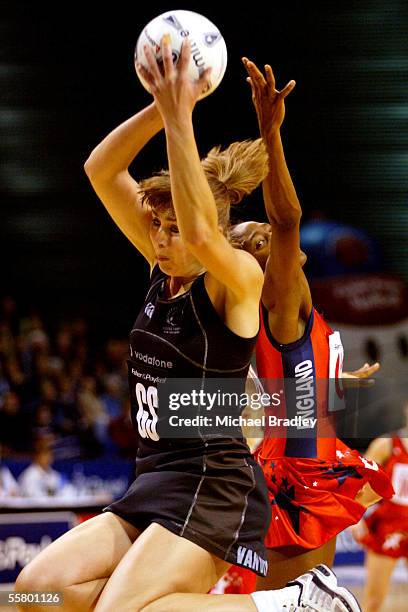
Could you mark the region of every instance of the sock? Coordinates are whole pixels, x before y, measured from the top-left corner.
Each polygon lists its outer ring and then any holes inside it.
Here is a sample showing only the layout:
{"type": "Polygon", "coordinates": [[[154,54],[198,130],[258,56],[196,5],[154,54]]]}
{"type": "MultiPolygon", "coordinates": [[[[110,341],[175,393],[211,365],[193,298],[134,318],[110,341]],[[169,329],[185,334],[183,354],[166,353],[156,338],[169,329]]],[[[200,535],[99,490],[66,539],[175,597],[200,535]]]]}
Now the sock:
{"type": "Polygon", "coordinates": [[[289,610],[289,605],[292,601],[294,605],[297,605],[298,599],[300,592],[300,587],[294,586],[286,587],[282,589],[276,590],[258,591],[251,594],[251,596],[257,608],[258,612],[282,612],[284,604],[289,610]]]}

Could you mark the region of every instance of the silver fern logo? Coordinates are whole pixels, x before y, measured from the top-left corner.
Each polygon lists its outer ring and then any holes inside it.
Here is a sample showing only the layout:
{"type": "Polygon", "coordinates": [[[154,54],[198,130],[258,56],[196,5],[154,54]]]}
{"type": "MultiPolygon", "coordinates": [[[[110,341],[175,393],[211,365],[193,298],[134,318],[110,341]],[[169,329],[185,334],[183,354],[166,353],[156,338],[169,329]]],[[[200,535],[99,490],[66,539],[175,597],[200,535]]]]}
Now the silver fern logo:
{"type": "Polygon", "coordinates": [[[155,308],[154,304],[153,304],[149,302],[146,306],[144,311],[146,315],[151,319],[155,309],[155,308]]]}

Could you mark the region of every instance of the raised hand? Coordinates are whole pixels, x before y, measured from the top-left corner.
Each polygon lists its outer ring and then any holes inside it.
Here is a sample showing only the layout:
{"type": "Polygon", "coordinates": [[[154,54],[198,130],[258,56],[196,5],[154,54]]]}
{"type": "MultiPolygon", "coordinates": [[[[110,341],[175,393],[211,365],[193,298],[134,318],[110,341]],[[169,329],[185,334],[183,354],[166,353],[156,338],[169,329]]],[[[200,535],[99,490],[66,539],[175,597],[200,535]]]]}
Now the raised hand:
{"type": "Polygon", "coordinates": [[[178,63],[174,66],[169,34],[165,34],[161,41],[163,61],[163,70],[161,71],[158,63],[150,47],[145,45],[144,50],[149,67],[148,70],[138,63],[138,69],[143,77],[148,83],[157,106],[165,122],[182,116],[186,113],[191,114],[196,103],[201,93],[208,88],[211,68],[206,69],[198,80],[193,81],[188,74],[188,68],[191,52],[188,38],[183,43],[178,63]]]}
{"type": "Polygon", "coordinates": [[[285,106],[284,101],[295,86],[295,81],[291,80],[281,91],[277,90],[275,84],[275,78],[272,69],[270,65],[265,65],[265,75],[261,72],[254,62],[243,56],[242,61],[248,74],[247,81],[251,85],[253,103],[257,113],[261,135],[265,138],[272,135],[274,131],[278,131],[285,117],[285,106]]]}
{"type": "Polygon", "coordinates": [[[348,371],[342,373],[342,378],[361,379],[365,379],[369,378],[374,374],[380,369],[380,364],[377,362],[371,365],[366,363],[358,369],[354,371],[348,371]]]}
{"type": "Polygon", "coordinates": [[[343,371],[341,377],[343,379],[348,379],[343,381],[343,388],[364,387],[369,387],[375,384],[375,379],[370,378],[382,367],[378,362],[371,365],[366,363],[361,367],[354,371],[343,371]]]}

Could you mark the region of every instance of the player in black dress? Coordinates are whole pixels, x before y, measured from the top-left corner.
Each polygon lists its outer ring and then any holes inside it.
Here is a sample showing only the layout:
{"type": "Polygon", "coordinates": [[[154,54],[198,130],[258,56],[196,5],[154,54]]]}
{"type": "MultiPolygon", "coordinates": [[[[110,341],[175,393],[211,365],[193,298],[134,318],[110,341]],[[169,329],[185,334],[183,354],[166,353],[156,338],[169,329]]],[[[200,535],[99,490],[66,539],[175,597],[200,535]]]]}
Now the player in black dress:
{"type": "MultiPolygon", "coordinates": [[[[16,587],[18,591],[64,591],[64,610],[172,612],[207,610],[261,611],[250,596],[219,596],[206,594],[233,562],[264,576],[267,571],[263,541],[271,514],[263,475],[241,437],[209,436],[199,428],[193,437],[178,439],[161,436],[162,413],[158,400],[158,384],[174,378],[195,378],[204,389],[212,378],[237,379],[243,388],[259,327],[258,308],[264,275],[252,255],[232,248],[224,235],[231,205],[262,182],[267,169],[267,158],[261,141],[236,143],[223,152],[216,148],[200,163],[195,141],[191,115],[199,94],[208,83],[208,71],[195,84],[186,76],[191,47],[184,45],[177,70],[173,67],[170,45],[163,39],[164,75],[150,53],[150,71],[143,74],[150,84],[155,102],[115,129],[94,149],[85,167],[93,187],[117,225],[149,262],[152,272],[147,296],[131,332],[129,370],[132,417],[139,440],[135,480],[123,498],[109,506],[102,514],[78,526],[45,549],[20,574],[16,587]],[[169,171],[137,184],[127,171],[130,164],[143,147],[165,124],[169,171]]],[[[276,592],[276,601],[268,600],[268,611],[295,610],[313,593],[320,592],[316,574],[311,574],[298,584],[276,592]]]]}

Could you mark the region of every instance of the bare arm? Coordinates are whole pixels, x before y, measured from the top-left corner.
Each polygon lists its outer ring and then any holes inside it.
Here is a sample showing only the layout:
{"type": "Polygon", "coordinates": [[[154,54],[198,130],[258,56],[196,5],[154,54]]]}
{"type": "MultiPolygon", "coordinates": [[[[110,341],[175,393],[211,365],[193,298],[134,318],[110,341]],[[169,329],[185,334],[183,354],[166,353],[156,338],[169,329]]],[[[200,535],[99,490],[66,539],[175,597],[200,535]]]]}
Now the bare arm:
{"type": "Polygon", "coordinates": [[[256,261],[245,252],[234,249],[219,229],[216,205],[200,162],[195,140],[191,118],[183,118],[166,126],[167,145],[173,200],[180,232],[185,243],[190,251],[214,277],[239,297],[260,289],[263,283],[263,275],[256,261]]]}
{"type": "Polygon", "coordinates": [[[170,46],[163,36],[164,75],[162,75],[152,54],[145,50],[149,65],[149,72],[141,70],[148,81],[165,124],[168,157],[171,181],[172,198],[180,234],[185,245],[215,280],[228,289],[239,299],[250,297],[255,303],[259,298],[263,279],[261,271],[255,260],[246,253],[233,249],[218,227],[218,216],[214,198],[203,169],[201,165],[193,130],[192,111],[199,95],[206,85],[209,75],[207,70],[197,82],[192,82],[187,73],[190,51],[188,38],[184,43],[176,70],[173,65],[170,46]]]}
{"type": "MultiPolygon", "coordinates": [[[[391,438],[385,437],[380,437],[373,440],[368,447],[364,455],[367,459],[375,462],[382,466],[389,460],[392,450],[392,442],[391,438]]],[[[356,501],[357,501],[367,508],[381,500],[381,498],[371,487],[369,483],[366,484],[356,497],[356,501]]],[[[364,516],[351,530],[354,537],[357,541],[361,540],[367,533],[364,516]]]]}
{"type": "Polygon", "coordinates": [[[151,265],[154,260],[154,253],[149,236],[150,219],[150,213],[148,209],[143,207],[140,201],[138,193],[138,184],[129,173],[128,167],[147,142],[163,128],[163,122],[154,102],[114,129],[92,152],[85,164],[85,170],[95,191],[101,200],[108,212],[119,228],[151,265]]]}
{"type": "Polygon", "coordinates": [[[392,447],[392,442],[391,438],[387,437],[380,437],[373,440],[368,447],[364,455],[367,459],[376,461],[380,465],[384,466],[389,459],[391,455],[392,447]]]}
{"type": "Polygon", "coordinates": [[[261,135],[267,147],[269,158],[269,172],[263,184],[264,203],[272,231],[270,246],[270,256],[267,263],[262,299],[269,312],[269,323],[272,333],[283,343],[291,342],[297,339],[302,332],[298,321],[303,314],[305,319],[310,313],[312,305],[309,287],[302,270],[300,259],[300,230],[301,208],[286,162],[281,138],[280,129],[285,114],[284,99],[293,90],[295,83],[291,80],[281,92],[277,91],[271,66],[265,66],[264,76],[252,61],[242,58],[249,76],[248,80],[251,86],[253,102],[256,110],[261,135]]]}

